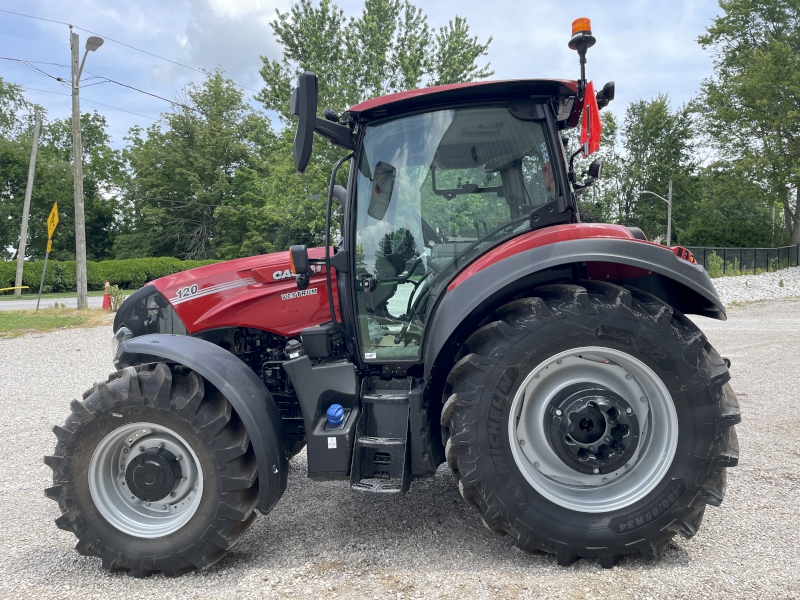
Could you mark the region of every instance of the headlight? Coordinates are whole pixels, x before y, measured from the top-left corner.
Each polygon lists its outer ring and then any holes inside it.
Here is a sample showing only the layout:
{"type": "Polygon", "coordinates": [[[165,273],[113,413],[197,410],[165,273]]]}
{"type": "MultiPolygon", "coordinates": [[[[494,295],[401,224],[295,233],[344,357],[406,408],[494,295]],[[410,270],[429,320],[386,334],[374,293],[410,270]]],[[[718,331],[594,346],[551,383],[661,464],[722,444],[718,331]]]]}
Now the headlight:
{"type": "Polygon", "coordinates": [[[120,349],[122,343],[132,338],[134,334],[127,327],[123,326],[117,330],[112,339],[112,362],[116,363],[119,357],[120,349]]]}

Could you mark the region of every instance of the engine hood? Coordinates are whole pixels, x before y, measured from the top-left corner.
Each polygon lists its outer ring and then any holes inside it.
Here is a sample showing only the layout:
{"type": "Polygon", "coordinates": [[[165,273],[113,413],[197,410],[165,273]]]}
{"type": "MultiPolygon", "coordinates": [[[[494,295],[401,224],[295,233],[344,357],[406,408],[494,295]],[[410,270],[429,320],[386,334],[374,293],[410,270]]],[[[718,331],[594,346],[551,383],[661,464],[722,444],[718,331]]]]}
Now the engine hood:
{"type": "MultiPolygon", "coordinates": [[[[289,252],[285,251],[223,262],[191,269],[155,280],[151,284],[172,307],[190,334],[217,328],[246,327],[264,330],[287,337],[298,334],[303,328],[312,326],[331,320],[324,267],[316,266],[307,289],[299,292],[289,266],[289,252]]],[[[325,248],[313,248],[308,251],[311,259],[324,259],[325,248]]],[[[334,291],[334,304],[338,307],[338,299],[334,291]]],[[[331,279],[335,282],[335,271],[331,279]]]]}

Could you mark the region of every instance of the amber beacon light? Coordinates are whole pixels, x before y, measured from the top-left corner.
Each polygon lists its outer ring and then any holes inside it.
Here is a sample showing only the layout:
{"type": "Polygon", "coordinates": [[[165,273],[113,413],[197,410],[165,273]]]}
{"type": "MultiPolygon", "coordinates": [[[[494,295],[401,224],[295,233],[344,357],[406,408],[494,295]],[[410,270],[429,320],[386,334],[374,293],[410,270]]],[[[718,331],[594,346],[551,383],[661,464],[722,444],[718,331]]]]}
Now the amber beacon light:
{"type": "Polygon", "coordinates": [[[572,27],[572,36],[569,42],[569,47],[574,50],[579,50],[580,45],[585,49],[594,45],[596,41],[595,37],[592,35],[590,19],[584,17],[573,20],[572,27]]]}

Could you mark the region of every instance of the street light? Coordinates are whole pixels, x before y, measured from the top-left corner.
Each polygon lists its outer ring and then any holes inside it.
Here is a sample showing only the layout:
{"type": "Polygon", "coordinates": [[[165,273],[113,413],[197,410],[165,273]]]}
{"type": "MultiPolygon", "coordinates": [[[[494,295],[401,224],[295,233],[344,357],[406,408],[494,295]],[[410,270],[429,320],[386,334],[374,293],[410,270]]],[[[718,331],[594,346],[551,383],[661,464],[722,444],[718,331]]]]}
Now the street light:
{"type": "Polygon", "coordinates": [[[668,198],[665,198],[653,192],[647,191],[642,191],[641,194],[650,194],[655,196],[667,203],[668,207],[668,214],[667,237],[667,246],[670,247],[671,245],[671,231],[672,209],[672,180],[670,177],[669,183],[669,187],[668,198]]]}
{"type": "Polygon", "coordinates": [[[74,190],[75,230],[76,253],[77,309],[88,309],[85,221],[82,160],[82,146],[80,124],[79,86],[80,79],[85,62],[89,52],[93,52],[103,45],[104,41],[101,37],[93,36],[89,37],[86,42],[84,54],[79,66],[79,35],[73,32],[70,24],[71,60],[71,76],[73,141],[73,168],[74,190]]]}

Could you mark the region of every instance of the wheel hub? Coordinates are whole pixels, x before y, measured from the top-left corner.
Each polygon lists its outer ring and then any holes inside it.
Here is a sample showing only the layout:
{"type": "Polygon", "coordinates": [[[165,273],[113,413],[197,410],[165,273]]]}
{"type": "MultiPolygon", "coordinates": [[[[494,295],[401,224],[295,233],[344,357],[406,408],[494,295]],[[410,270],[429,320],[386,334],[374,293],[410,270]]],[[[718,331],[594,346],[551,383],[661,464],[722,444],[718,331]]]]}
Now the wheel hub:
{"type": "Polygon", "coordinates": [[[622,467],[635,452],[639,438],[639,426],[632,407],[619,395],[601,385],[575,384],[565,388],[550,402],[545,419],[545,429],[548,433],[551,448],[567,466],[583,474],[598,474],[614,471],[622,467]]]}
{"type": "Polygon", "coordinates": [[[176,482],[180,482],[182,475],[182,470],[179,462],[174,454],[165,448],[149,448],[129,462],[125,475],[125,481],[132,494],[141,500],[148,502],[157,501],[167,497],[174,490],[176,482]]]}

